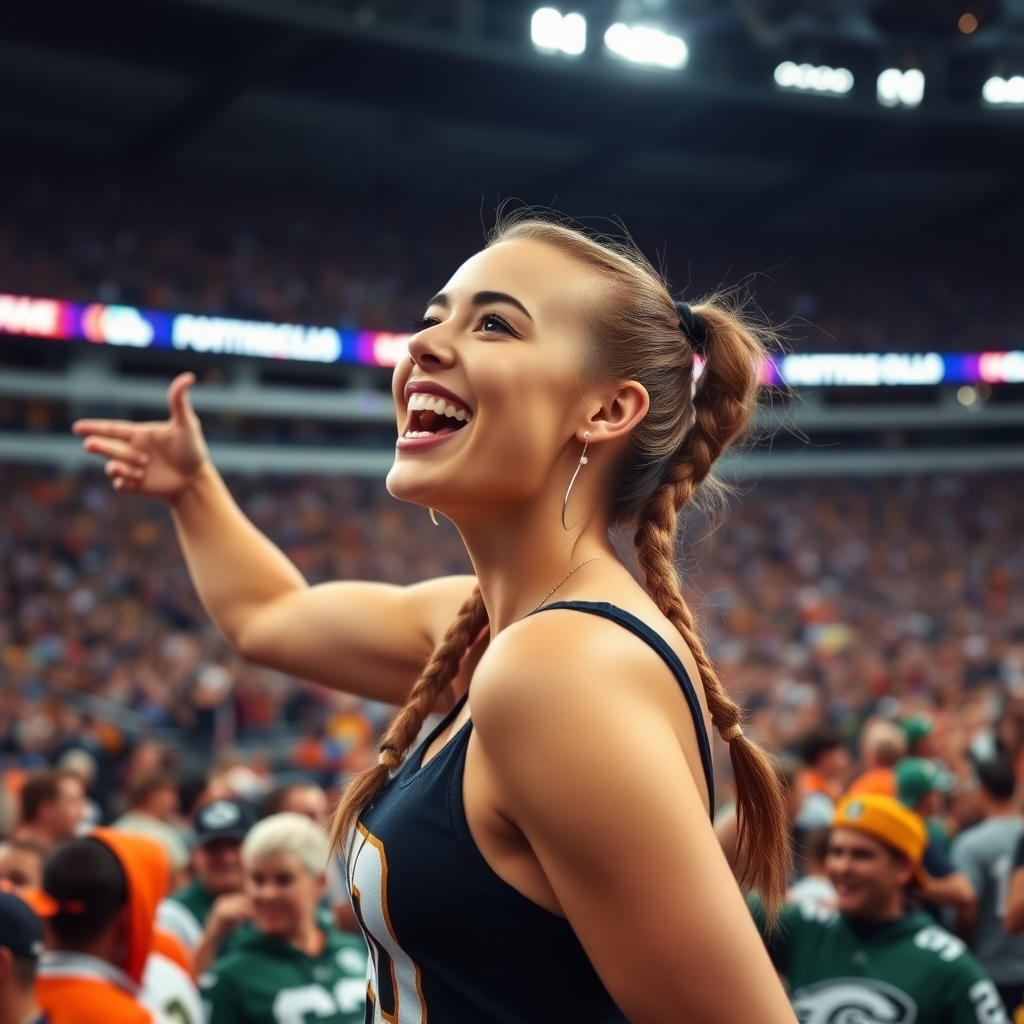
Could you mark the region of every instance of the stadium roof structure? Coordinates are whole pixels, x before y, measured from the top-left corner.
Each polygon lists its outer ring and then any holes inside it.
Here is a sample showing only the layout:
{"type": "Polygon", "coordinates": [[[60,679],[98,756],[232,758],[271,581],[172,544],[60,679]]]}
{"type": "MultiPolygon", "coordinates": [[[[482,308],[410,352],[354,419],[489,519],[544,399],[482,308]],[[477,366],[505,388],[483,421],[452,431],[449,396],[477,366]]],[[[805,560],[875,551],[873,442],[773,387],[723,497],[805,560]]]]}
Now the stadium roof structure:
{"type": "Polygon", "coordinates": [[[588,18],[588,44],[578,57],[540,52],[529,40],[534,5],[515,0],[96,0],[37,0],[6,6],[0,18],[0,128],[6,153],[191,166],[318,181],[354,195],[367,190],[440,204],[514,197],[580,214],[612,212],[730,231],[901,232],[1008,236],[1024,227],[1024,105],[982,103],[985,81],[1024,75],[1024,0],[576,0],[559,6],[588,18]],[[642,67],[615,59],[600,42],[608,24],[631,19],[638,24],[657,22],[687,40],[689,62],[677,69],[642,67]],[[795,67],[847,68],[849,85],[841,95],[780,88],[772,72],[785,62],[795,67]],[[884,69],[922,71],[927,85],[917,107],[881,105],[875,83],[884,69]]]}

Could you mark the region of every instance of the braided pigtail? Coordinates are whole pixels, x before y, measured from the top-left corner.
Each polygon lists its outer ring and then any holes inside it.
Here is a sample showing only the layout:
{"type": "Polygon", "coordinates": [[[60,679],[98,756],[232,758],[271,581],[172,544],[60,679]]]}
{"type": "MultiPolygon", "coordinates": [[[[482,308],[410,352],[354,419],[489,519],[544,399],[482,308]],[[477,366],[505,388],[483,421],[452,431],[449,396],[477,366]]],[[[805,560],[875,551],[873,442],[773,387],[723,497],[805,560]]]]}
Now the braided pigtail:
{"type": "Polygon", "coordinates": [[[602,280],[601,292],[582,310],[591,344],[580,373],[600,382],[639,381],[649,396],[648,414],[635,426],[613,480],[609,497],[612,524],[631,526],[649,593],[688,644],[697,663],[713,722],[729,745],[737,792],[740,844],[745,856],[746,879],[759,891],[770,913],[781,906],[790,851],[788,823],[781,789],[766,755],[742,735],[740,708],[724,690],[681,593],[674,564],[677,515],[697,494],[724,497],[725,489],[710,476],[714,463],[747,428],[755,411],[761,368],[770,331],[747,321],[743,314],[718,297],[695,305],[673,301],[665,279],[630,239],[594,235],[526,211],[503,218],[490,243],[522,238],[544,242],[580,261],[602,280]],[[696,354],[704,358],[703,374],[693,387],[696,354]]]}
{"type": "Polygon", "coordinates": [[[464,604],[442,640],[427,662],[403,705],[391,721],[381,740],[379,762],[355,776],[348,785],[335,812],[330,841],[333,849],[343,849],[347,837],[361,809],[385,787],[392,772],[398,769],[405,755],[437,701],[455,675],[465,653],[487,623],[487,614],[478,586],[464,604]]]}
{"type": "Polygon", "coordinates": [[[692,614],[681,593],[674,561],[678,513],[692,499],[700,484],[715,483],[709,479],[714,462],[746,428],[755,410],[761,351],[760,345],[735,313],[710,302],[695,309],[704,330],[707,361],[693,400],[693,424],[665,478],[637,515],[634,541],[649,594],[683,637],[697,662],[712,722],[728,742],[738,798],[739,847],[744,853],[745,879],[759,892],[769,913],[774,915],[783,903],[789,857],[789,827],[783,794],[769,759],[760,748],[742,734],[742,709],[726,692],[705,649],[692,614]]]}

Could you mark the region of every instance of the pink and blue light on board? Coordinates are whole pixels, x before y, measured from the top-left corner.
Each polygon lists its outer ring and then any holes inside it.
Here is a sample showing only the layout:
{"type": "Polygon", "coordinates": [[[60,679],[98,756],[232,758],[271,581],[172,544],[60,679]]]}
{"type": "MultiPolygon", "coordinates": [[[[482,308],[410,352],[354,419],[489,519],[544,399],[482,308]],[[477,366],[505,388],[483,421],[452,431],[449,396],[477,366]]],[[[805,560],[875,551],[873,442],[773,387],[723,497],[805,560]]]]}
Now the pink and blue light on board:
{"type": "MultiPolygon", "coordinates": [[[[404,356],[411,334],[401,332],[339,330],[329,326],[286,324],[141,309],[129,306],[96,303],[84,304],[55,299],[0,293],[0,335],[29,337],[49,340],[278,359],[318,363],[340,363],[384,367],[393,366],[404,356]]],[[[763,383],[798,387],[935,385],[1024,383],[1024,351],[954,353],[797,353],[767,359],[763,367],[763,383]]],[[[698,378],[704,367],[699,358],[694,372],[698,378]]]]}

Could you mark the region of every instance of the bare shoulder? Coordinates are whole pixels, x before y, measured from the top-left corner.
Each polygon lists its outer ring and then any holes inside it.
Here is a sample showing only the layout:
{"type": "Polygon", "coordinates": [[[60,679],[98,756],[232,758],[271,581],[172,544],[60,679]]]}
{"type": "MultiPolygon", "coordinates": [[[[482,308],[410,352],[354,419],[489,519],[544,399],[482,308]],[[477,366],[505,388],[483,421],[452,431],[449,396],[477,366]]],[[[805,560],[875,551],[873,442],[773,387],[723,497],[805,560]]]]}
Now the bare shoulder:
{"type": "Polygon", "coordinates": [[[471,699],[474,722],[486,738],[492,723],[503,732],[514,723],[513,729],[540,728],[543,720],[558,722],[570,718],[579,725],[588,720],[595,727],[600,719],[611,716],[621,725],[624,717],[664,716],[667,706],[679,702],[679,687],[661,656],[635,635],[602,617],[565,609],[555,609],[523,619],[495,637],[475,673],[471,699]]]}

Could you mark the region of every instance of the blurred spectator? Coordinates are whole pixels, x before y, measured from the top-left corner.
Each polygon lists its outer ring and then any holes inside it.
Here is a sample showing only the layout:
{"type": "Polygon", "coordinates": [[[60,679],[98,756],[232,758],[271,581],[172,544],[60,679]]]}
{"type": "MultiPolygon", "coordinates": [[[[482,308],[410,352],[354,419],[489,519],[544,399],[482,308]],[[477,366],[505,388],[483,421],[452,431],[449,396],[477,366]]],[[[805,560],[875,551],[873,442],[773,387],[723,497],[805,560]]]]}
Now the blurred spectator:
{"type": "Polygon", "coordinates": [[[983,822],[963,831],[952,843],[952,860],[956,867],[970,880],[979,897],[976,912],[960,913],[957,931],[968,940],[973,952],[995,983],[1011,1020],[1017,1021],[1024,999],[1024,936],[1010,936],[1003,925],[1014,855],[1021,836],[1021,819],[1014,802],[1016,782],[1013,765],[1007,757],[1001,757],[978,765],[979,798],[983,816],[983,822]]]}
{"type": "Polygon", "coordinates": [[[148,859],[161,854],[149,839],[99,829],[89,837],[72,840],[58,847],[46,862],[43,887],[47,899],[40,909],[46,916],[46,952],[41,959],[37,995],[52,1024],[152,1024],[151,1014],[140,1002],[142,978],[151,949],[156,906],[160,896],[159,881],[148,868],[148,859]]]}
{"type": "Polygon", "coordinates": [[[28,777],[21,790],[21,821],[15,833],[16,838],[33,841],[48,850],[54,846],[77,835],[87,810],[84,788],[78,776],[68,770],[42,770],[28,777]]]}
{"type": "Polygon", "coordinates": [[[42,949],[43,930],[39,919],[34,911],[16,895],[8,892],[0,892],[0,1024],[47,1024],[47,1020],[36,1000],[35,988],[38,959],[42,949]]]}
{"type": "Polygon", "coordinates": [[[936,753],[934,734],[934,723],[929,716],[922,714],[915,714],[902,720],[899,724],[907,740],[907,754],[913,757],[926,758],[934,757],[936,753]]]}
{"type": "Polygon", "coordinates": [[[803,836],[801,846],[805,874],[789,887],[786,898],[787,902],[800,907],[802,912],[808,916],[819,917],[823,914],[832,914],[836,909],[836,892],[826,869],[826,860],[829,843],[830,828],[814,829],[803,836]]]}
{"type": "Polygon", "coordinates": [[[189,864],[189,851],[179,830],[172,823],[178,808],[177,782],[174,776],[160,767],[147,771],[129,781],[127,792],[128,811],[114,822],[112,827],[119,831],[147,836],[158,841],[168,854],[175,879],[180,877],[189,864]]]}
{"type": "Polygon", "coordinates": [[[324,826],[328,822],[330,807],[327,795],[322,788],[314,783],[306,782],[293,782],[280,787],[268,794],[263,804],[264,816],[270,816],[281,813],[290,813],[301,814],[319,826],[324,826]]]}
{"type": "Polygon", "coordinates": [[[78,831],[83,834],[102,823],[102,809],[89,795],[95,783],[97,774],[97,765],[95,757],[87,750],[75,747],[65,751],[58,760],[57,767],[78,777],[82,785],[85,796],[85,812],[78,831]]]}
{"type": "Polygon", "coordinates": [[[861,735],[861,757],[864,770],[851,784],[848,790],[851,794],[861,792],[873,792],[892,797],[896,796],[896,787],[893,766],[908,753],[908,744],[905,732],[899,725],[885,720],[873,720],[866,724],[861,735]]]}
{"type": "Polygon", "coordinates": [[[797,787],[800,805],[795,821],[797,828],[814,829],[830,826],[834,815],[835,804],[848,782],[852,762],[845,737],[837,730],[827,727],[822,727],[809,732],[801,742],[799,752],[805,768],[798,776],[797,787]]]}
{"type": "Polygon", "coordinates": [[[290,993],[295,1016],[312,1015],[328,1024],[362,1024],[365,1009],[367,956],[363,941],[326,928],[316,912],[324,889],[323,868],[329,855],[325,835],[307,817],[285,812],[262,820],[247,836],[243,849],[247,892],[252,901],[253,927],[231,954],[218,961],[213,971],[203,979],[204,995],[210,1008],[208,1024],[232,1024],[243,1020],[252,1024],[280,1024],[281,993],[290,993]]]}
{"type": "Polygon", "coordinates": [[[0,886],[5,885],[16,892],[39,889],[42,884],[44,864],[48,850],[31,839],[11,838],[0,842],[0,886]]]}
{"type": "Polygon", "coordinates": [[[216,800],[198,809],[194,824],[194,844],[191,857],[192,880],[161,903],[158,912],[158,924],[179,938],[192,953],[197,971],[202,972],[228,949],[238,927],[251,918],[250,902],[243,892],[244,884],[241,850],[242,844],[254,822],[254,816],[246,804],[232,800],[216,800]]]}
{"type": "Polygon", "coordinates": [[[843,798],[839,805],[828,843],[826,869],[836,892],[837,910],[832,913],[807,913],[799,906],[787,906],[777,927],[770,928],[756,899],[752,907],[777,970],[788,980],[794,1010],[801,1021],[903,1020],[934,1024],[1010,1024],[995,988],[963,942],[935,924],[929,916],[908,909],[908,896],[923,879],[921,859],[928,835],[919,817],[892,798],[875,793],[843,798]]]}

